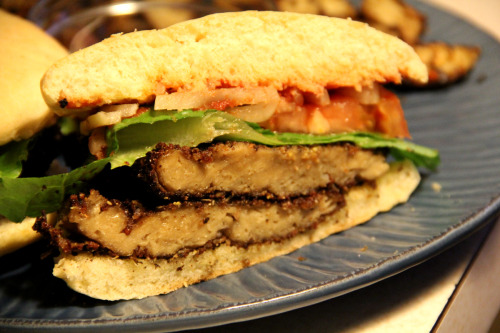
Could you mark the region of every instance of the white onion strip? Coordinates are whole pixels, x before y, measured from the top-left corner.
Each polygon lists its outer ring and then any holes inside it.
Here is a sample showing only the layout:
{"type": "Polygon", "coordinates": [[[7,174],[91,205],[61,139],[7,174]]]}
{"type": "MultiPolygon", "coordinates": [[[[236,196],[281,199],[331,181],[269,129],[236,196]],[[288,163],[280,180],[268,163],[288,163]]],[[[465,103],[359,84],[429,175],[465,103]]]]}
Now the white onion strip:
{"type": "Polygon", "coordinates": [[[276,89],[269,87],[256,87],[254,88],[223,88],[205,91],[189,91],[160,95],[156,97],[154,109],[158,110],[213,109],[218,105],[224,107],[223,111],[230,113],[237,117],[247,121],[258,122],[262,122],[270,118],[274,113],[279,102],[279,95],[276,89]]]}
{"type": "Polygon", "coordinates": [[[109,105],[101,107],[100,111],[90,116],[86,119],[80,123],[80,130],[82,134],[89,134],[91,130],[101,127],[113,125],[117,123],[121,122],[122,119],[127,118],[134,116],[137,112],[140,104],[135,103],[133,104],[109,105]]]}
{"type": "Polygon", "coordinates": [[[226,110],[226,112],[232,115],[237,118],[250,122],[260,123],[265,121],[271,118],[275,112],[278,106],[278,101],[274,101],[271,103],[260,103],[251,105],[247,105],[236,107],[226,110]]]}
{"type": "Polygon", "coordinates": [[[110,105],[106,105],[101,107],[100,111],[109,112],[119,111],[121,114],[122,118],[133,117],[131,116],[135,115],[139,107],[139,103],[133,103],[131,104],[126,104],[110,105]]]}

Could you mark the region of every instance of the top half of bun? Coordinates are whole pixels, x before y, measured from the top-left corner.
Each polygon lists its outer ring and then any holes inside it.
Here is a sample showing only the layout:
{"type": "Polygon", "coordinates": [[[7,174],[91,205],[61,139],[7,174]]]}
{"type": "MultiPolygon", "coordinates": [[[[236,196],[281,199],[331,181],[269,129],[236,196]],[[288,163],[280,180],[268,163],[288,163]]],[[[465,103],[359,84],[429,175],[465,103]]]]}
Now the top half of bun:
{"type": "Polygon", "coordinates": [[[214,14],[198,19],[183,22],[161,30],[139,31],[127,34],[113,36],[101,42],[73,54],[52,66],[43,79],[42,90],[47,103],[58,113],[70,113],[75,109],[91,108],[101,105],[128,102],[148,103],[152,101],[158,92],[170,91],[208,89],[223,87],[273,86],[279,90],[289,87],[295,87],[306,92],[320,92],[324,87],[331,88],[346,86],[359,87],[379,82],[400,82],[403,77],[420,82],[427,80],[427,70],[411,47],[398,39],[378,31],[363,23],[341,19],[297,13],[248,11],[244,12],[214,14]]]}
{"type": "Polygon", "coordinates": [[[28,138],[41,129],[53,122],[54,116],[45,103],[40,90],[40,80],[45,72],[53,62],[67,55],[67,50],[54,39],[32,23],[22,18],[0,10],[0,66],[2,73],[0,77],[0,94],[1,100],[0,113],[2,120],[0,124],[0,146],[14,140],[19,140],[28,138]]]}

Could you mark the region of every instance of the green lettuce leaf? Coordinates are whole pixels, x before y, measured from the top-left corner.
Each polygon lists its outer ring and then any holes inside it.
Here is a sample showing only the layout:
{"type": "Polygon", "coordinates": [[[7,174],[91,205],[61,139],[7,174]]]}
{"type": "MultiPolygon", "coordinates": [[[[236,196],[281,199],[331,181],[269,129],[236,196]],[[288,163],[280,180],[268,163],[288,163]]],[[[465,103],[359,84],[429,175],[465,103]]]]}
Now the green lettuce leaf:
{"type": "Polygon", "coordinates": [[[13,178],[17,177],[21,174],[22,168],[22,162],[27,160],[28,154],[28,147],[31,140],[24,140],[18,141],[11,142],[5,145],[0,147],[0,178],[7,177],[13,178]]]}
{"type": "Polygon", "coordinates": [[[193,147],[205,142],[216,140],[224,140],[247,141],[271,146],[288,145],[310,145],[343,142],[350,142],[366,149],[387,148],[392,156],[397,159],[407,158],[413,161],[416,165],[432,169],[436,168],[440,161],[439,154],[436,150],[418,145],[401,139],[389,138],[379,134],[359,132],[352,133],[325,135],[316,135],[293,133],[277,133],[263,129],[259,125],[238,119],[227,113],[212,110],[203,112],[186,110],[180,112],[172,111],[158,111],[150,110],[138,117],[125,120],[121,123],[114,126],[109,130],[107,138],[112,167],[132,164],[137,159],[143,156],[159,142],[164,142],[193,147]]]}
{"type": "Polygon", "coordinates": [[[66,136],[74,133],[78,133],[79,131],[79,123],[76,119],[67,117],[62,117],[58,119],[58,124],[61,134],[66,136]]]}
{"type": "Polygon", "coordinates": [[[103,159],[63,174],[37,178],[14,178],[4,177],[0,178],[0,214],[15,222],[20,222],[27,216],[35,217],[41,215],[42,211],[49,213],[55,211],[61,207],[64,198],[69,194],[76,193],[84,187],[86,182],[102,171],[109,161],[107,159],[103,159]]]}
{"type": "Polygon", "coordinates": [[[210,142],[215,138],[231,132],[226,129],[219,129],[217,124],[227,122],[224,112],[183,111],[167,111],[161,112],[150,110],[137,117],[125,119],[120,123],[110,128],[107,132],[108,152],[111,156],[111,163],[113,168],[124,165],[130,165],[137,159],[142,157],[159,142],[163,142],[193,147],[205,142],[210,142]]]}

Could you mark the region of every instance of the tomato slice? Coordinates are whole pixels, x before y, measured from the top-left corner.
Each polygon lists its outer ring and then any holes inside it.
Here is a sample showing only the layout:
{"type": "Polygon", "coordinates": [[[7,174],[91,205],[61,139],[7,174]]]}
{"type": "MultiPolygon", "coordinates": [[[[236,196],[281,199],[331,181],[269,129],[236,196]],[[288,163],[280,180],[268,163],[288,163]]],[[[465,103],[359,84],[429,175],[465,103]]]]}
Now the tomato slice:
{"type": "Polygon", "coordinates": [[[333,94],[330,99],[330,104],[320,108],[317,108],[328,122],[330,126],[330,133],[348,132],[357,131],[373,131],[375,124],[375,119],[373,114],[368,110],[366,106],[361,105],[355,98],[341,94],[333,94]]]}
{"type": "Polygon", "coordinates": [[[374,113],[376,121],[375,131],[381,133],[386,134],[392,137],[407,138],[411,138],[402,107],[399,98],[393,93],[386,89],[381,89],[379,102],[375,107],[374,113]]]}
{"type": "Polygon", "coordinates": [[[340,133],[359,131],[380,133],[392,137],[410,137],[407,125],[399,99],[395,94],[386,89],[379,87],[380,96],[377,104],[367,105],[361,104],[352,94],[344,93],[343,90],[333,91],[330,95],[330,103],[322,106],[313,104],[295,105],[286,108],[287,112],[276,112],[270,120],[261,125],[269,129],[280,132],[293,132],[319,134],[340,133]]]}

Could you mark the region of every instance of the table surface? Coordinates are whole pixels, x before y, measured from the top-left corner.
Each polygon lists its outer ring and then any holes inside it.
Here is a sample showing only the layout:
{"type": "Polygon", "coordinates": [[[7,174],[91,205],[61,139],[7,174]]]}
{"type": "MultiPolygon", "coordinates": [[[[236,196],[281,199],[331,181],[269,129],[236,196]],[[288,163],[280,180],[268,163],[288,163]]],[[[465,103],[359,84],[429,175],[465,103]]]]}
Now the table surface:
{"type": "MultiPolygon", "coordinates": [[[[340,333],[357,332],[434,332],[438,333],[457,332],[500,332],[499,314],[500,306],[500,255],[500,221],[493,221],[490,225],[475,233],[465,240],[428,261],[399,274],[367,287],[315,305],[281,314],[254,320],[198,330],[196,332],[322,332],[340,333]]],[[[440,7],[470,22],[500,40],[500,0],[426,0],[424,1],[440,7]]]]}

